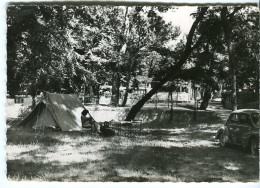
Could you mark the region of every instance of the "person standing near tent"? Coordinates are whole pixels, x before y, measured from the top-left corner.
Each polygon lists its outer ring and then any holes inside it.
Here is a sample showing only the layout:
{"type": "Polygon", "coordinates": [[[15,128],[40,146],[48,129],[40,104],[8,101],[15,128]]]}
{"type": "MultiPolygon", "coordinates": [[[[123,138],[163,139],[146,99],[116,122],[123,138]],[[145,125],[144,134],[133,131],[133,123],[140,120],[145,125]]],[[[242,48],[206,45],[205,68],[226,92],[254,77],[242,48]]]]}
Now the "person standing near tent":
{"type": "Polygon", "coordinates": [[[90,123],[91,127],[91,132],[93,133],[97,133],[99,132],[98,127],[98,126],[95,122],[95,121],[87,109],[84,109],[81,114],[81,117],[82,127],[88,127],[90,123]]]}

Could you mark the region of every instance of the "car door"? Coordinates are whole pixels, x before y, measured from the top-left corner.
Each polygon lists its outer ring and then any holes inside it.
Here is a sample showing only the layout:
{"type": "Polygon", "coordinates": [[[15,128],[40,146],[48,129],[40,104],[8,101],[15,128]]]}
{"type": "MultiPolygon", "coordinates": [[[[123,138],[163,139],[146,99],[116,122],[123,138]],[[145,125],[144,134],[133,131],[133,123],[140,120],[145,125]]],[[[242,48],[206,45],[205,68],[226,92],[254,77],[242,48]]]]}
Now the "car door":
{"type": "Polygon", "coordinates": [[[235,133],[236,135],[236,142],[237,144],[241,144],[243,134],[244,134],[249,131],[250,131],[252,127],[250,118],[249,114],[244,113],[240,113],[242,114],[239,114],[238,119],[239,117],[239,123],[236,127],[235,133]]]}
{"type": "Polygon", "coordinates": [[[236,113],[232,113],[234,114],[231,114],[227,122],[227,127],[228,129],[230,142],[235,143],[237,143],[237,133],[236,133],[238,129],[239,121],[239,115],[236,113]]]}

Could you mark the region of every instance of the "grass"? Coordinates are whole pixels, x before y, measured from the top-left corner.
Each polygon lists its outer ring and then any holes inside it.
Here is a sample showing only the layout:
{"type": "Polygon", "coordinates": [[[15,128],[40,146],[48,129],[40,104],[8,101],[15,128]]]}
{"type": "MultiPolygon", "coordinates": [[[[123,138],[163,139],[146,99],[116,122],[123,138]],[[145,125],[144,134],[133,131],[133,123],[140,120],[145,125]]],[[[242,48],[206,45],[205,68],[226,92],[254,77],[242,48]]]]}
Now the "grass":
{"type": "Polygon", "coordinates": [[[108,182],[153,182],[157,181],[162,182],[255,182],[259,180],[259,159],[244,152],[238,147],[231,147],[221,148],[218,143],[213,137],[221,124],[221,122],[206,124],[192,124],[188,125],[182,124],[177,125],[172,122],[164,121],[149,123],[144,124],[142,132],[131,137],[118,136],[110,137],[103,137],[95,135],[91,135],[90,131],[78,132],[35,132],[31,129],[16,126],[19,120],[8,121],[7,138],[7,176],[9,180],[22,181],[59,181],[108,182]]]}

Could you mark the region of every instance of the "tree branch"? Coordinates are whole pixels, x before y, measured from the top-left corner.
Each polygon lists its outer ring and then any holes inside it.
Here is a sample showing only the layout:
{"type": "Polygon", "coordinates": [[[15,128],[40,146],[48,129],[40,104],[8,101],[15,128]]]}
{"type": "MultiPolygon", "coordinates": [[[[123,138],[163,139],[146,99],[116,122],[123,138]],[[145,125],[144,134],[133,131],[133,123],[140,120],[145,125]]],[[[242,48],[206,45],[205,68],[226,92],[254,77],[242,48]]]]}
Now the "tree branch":
{"type": "Polygon", "coordinates": [[[197,48],[198,48],[201,43],[202,43],[202,40],[204,37],[203,33],[199,38],[195,44],[195,46],[194,44],[192,48],[191,46],[191,51],[192,51],[197,48]]]}
{"type": "Polygon", "coordinates": [[[201,20],[203,19],[204,15],[206,12],[208,8],[209,7],[202,7],[200,12],[196,19],[192,25],[191,29],[190,30],[188,35],[187,40],[185,51],[188,52],[186,51],[191,51],[192,49],[191,44],[192,46],[192,40],[196,29],[201,20]]]}
{"type": "MultiPolygon", "coordinates": [[[[127,115],[126,120],[132,120],[134,119],[136,115],[147,101],[157,92],[159,88],[160,88],[169,80],[176,76],[180,70],[183,65],[187,60],[192,51],[192,50],[191,46],[193,37],[196,29],[199,23],[200,23],[204,16],[208,8],[209,7],[204,7],[202,8],[201,8],[200,12],[193,24],[188,35],[186,45],[185,50],[182,55],[178,62],[174,65],[170,67],[169,68],[164,77],[140,100],[134,105],[133,105],[131,109],[127,115]]],[[[194,46],[199,44],[202,39],[199,39],[199,40],[194,46]]]]}

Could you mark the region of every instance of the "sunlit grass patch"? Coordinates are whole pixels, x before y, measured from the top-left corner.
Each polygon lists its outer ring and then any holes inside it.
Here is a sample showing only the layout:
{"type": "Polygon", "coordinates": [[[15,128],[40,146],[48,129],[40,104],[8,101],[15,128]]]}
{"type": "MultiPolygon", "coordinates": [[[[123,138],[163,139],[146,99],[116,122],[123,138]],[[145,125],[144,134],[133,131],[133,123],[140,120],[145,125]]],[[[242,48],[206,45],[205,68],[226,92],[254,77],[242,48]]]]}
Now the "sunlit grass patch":
{"type": "Polygon", "coordinates": [[[102,154],[95,153],[81,154],[77,152],[64,152],[60,153],[58,152],[56,153],[46,154],[45,157],[46,158],[42,161],[45,163],[55,162],[56,164],[63,165],[74,163],[79,163],[83,162],[94,161],[103,160],[104,158],[102,154]]]}
{"type": "Polygon", "coordinates": [[[236,164],[235,164],[232,162],[226,162],[228,163],[224,163],[223,165],[225,169],[235,171],[240,169],[240,165],[236,164]]]}
{"type": "Polygon", "coordinates": [[[18,159],[23,160],[32,160],[32,155],[31,155],[33,151],[38,150],[39,150],[40,147],[39,144],[35,143],[36,144],[23,145],[25,144],[19,145],[8,145],[6,148],[7,156],[8,160],[14,160],[18,159]]]}
{"type": "Polygon", "coordinates": [[[123,177],[128,179],[139,180],[137,179],[144,181],[142,180],[149,181],[158,181],[162,182],[163,181],[174,182],[181,181],[181,179],[175,176],[170,175],[162,175],[153,170],[149,170],[144,172],[145,171],[139,170],[134,170],[120,169],[116,169],[117,172],[119,177],[123,177]]]}
{"type": "Polygon", "coordinates": [[[202,140],[192,140],[189,142],[187,142],[183,144],[183,147],[216,147],[212,141],[202,140]]]}
{"type": "Polygon", "coordinates": [[[155,141],[145,141],[141,143],[137,144],[137,146],[150,147],[160,147],[164,148],[179,147],[183,147],[183,143],[179,142],[163,141],[153,140],[155,141]]]}

